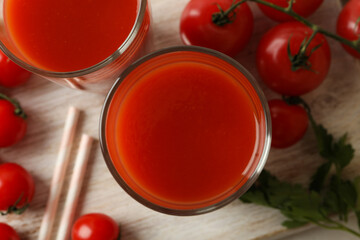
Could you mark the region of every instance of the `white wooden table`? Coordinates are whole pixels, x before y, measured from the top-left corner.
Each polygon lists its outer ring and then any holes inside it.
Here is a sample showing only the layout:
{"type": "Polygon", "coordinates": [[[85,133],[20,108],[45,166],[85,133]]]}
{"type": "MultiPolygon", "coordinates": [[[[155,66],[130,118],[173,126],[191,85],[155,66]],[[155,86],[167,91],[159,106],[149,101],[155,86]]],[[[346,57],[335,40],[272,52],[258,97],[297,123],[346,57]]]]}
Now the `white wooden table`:
{"type": "MultiPolygon", "coordinates": [[[[292,235],[295,231],[289,231],[280,225],[284,219],[278,211],[251,204],[246,204],[236,201],[221,209],[201,216],[187,217],[169,216],[155,212],[141,205],[131,198],[118,186],[105,165],[98,142],[93,147],[89,166],[81,195],[77,216],[91,212],[100,212],[108,214],[122,225],[122,240],[169,240],[240,239],[244,240],[257,239],[271,239],[286,235],[292,235]]],[[[87,133],[98,139],[99,118],[104,96],[86,92],[77,91],[61,87],[34,76],[26,85],[14,90],[0,89],[0,90],[19,100],[28,115],[28,132],[24,140],[15,146],[7,149],[0,149],[0,158],[2,162],[15,162],[24,166],[34,176],[36,183],[36,195],[29,209],[21,216],[11,215],[0,219],[14,227],[24,240],[36,240],[49,191],[49,187],[55,163],[66,113],[69,105],[74,105],[83,111],[80,118],[80,127],[77,132],[72,161],[69,167],[64,189],[67,189],[74,158],[81,133],[87,133]]],[[[305,96],[312,108],[316,120],[322,123],[337,137],[349,131],[349,139],[357,150],[355,160],[345,171],[350,178],[360,173],[359,151],[360,146],[360,66],[355,60],[346,54],[337,42],[330,41],[333,58],[330,74],[320,88],[305,96]]],[[[309,130],[301,142],[290,148],[283,150],[272,150],[266,168],[282,179],[305,184],[309,182],[309,177],[322,161],[317,153],[314,134],[309,130]]],[[[153,22],[154,44],[156,49],[181,44],[178,32],[180,14],[188,0],[151,0],[153,22]]],[[[255,31],[250,45],[236,58],[258,78],[255,67],[255,52],[260,36],[275,23],[262,16],[255,5],[251,5],[255,14],[255,31]]],[[[311,20],[333,31],[340,5],[338,0],[326,0],[311,20]]],[[[347,234],[318,230],[319,234],[311,230],[302,235],[297,235],[291,240],[310,239],[352,239],[347,234]]],[[[63,191],[58,213],[59,218],[66,193],[63,191]]],[[[262,85],[267,96],[271,98],[277,96],[262,85]]],[[[58,226],[58,220],[53,233],[54,237],[58,226]]]]}

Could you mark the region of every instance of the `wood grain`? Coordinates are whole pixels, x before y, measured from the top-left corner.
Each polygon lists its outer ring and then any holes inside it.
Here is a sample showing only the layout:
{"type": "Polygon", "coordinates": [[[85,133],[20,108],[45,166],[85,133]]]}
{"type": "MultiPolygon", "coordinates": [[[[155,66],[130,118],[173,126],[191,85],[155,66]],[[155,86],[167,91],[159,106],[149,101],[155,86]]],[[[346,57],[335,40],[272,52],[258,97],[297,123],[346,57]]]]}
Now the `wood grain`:
{"type": "MultiPolygon", "coordinates": [[[[92,150],[91,157],[80,199],[77,215],[93,212],[107,213],[122,225],[122,240],[137,240],[216,239],[236,239],[249,240],[280,236],[284,233],[292,234],[282,227],[281,223],[284,219],[278,211],[250,204],[243,204],[238,200],[215,212],[195,217],[179,217],[160,214],[144,207],[131,198],[118,186],[105,164],[97,141],[92,150]]],[[[34,176],[36,183],[36,195],[31,206],[23,216],[11,215],[0,219],[14,226],[24,240],[36,240],[44,211],[59,146],[66,113],[69,105],[73,105],[84,111],[80,118],[80,123],[72,153],[72,159],[64,186],[67,190],[81,133],[87,133],[98,139],[99,114],[105,97],[93,93],[76,91],[58,86],[48,81],[34,76],[25,86],[14,90],[0,89],[21,102],[28,115],[28,133],[24,140],[14,147],[0,150],[0,159],[4,162],[15,162],[24,166],[34,176]]],[[[357,151],[354,163],[345,170],[349,177],[360,173],[359,149],[360,145],[360,78],[360,64],[345,53],[337,42],[330,41],[333,56],[330,74],[320,88],[304,96],[313,109],[316,120],[324,124],[337,138],[345,132],[349,132],[349,139],[354,145],[357,151]]],[[[309,177],[322,161],[317,153],[314,136],[309,130],[304,139],[293,147],[283,150],[272,150],[266,168],[281,178],[295,182],[308,183],[309,177]]],[[[152,25],[154,49],[158,49],[181,44],[178,31],[179,20],[181,12],[188,0],[151,0],[153,21],[152,25]]],[[[255,67],[255,52],[260,36],[275,24],[261,15],[256,6],[251,5],[255,15],[255,30],[250,45],[235,58],[243,65],[259,80],[255,67]]],[[[309,19],[333,31],[335,30],[336,15],[340,8],[339,1],[325,0],[318,12],[309,19]]],[[[60,200],[58,217],[53,236],[55,236],[66,195],[65,190],[60,200]]],[[[272,98],[278,96],[262,85],[267,97],[272,98]]]]}

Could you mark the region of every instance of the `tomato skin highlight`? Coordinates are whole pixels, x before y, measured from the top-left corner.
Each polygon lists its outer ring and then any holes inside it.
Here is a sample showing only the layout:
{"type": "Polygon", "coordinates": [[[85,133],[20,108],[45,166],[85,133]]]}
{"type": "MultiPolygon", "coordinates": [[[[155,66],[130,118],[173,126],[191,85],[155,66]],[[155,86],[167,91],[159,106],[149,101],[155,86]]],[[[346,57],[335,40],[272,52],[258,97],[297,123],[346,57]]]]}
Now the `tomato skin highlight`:
{"type": "Polygon", "coordinates": [[[220,11],[217,5],[218,3],[224,11],[229,8],[233,2],[233,0],[218,0],[214,1],[200,0],[191,0],[186,6],[182,13],[180,21],[180,35],[182,42],[186,45],[195,45],[210,48],[216,50],[233,57],[244,48],[251,38],[254,23],[252,11],[246,3],[241,4],[236,10],[236,16],[233,22],[220,26],[219,26],[212,22],[212,14],[220,11]]]}
{"type": "Polygon", "coordinates": [[[317,34],[306,49],[308,53],[315,47],[321,44],[319,48],[312,53],[308,60],[311,64],[312,71],[304,69],[300,69],[292,71],[287,49],[289,41],[292,55],[295,55],[299,51],[301,43],[305,37],[310,37],[312,30],[308,27],[298,22],[286,22],[278,25],[268,31],[262,38],[258,46],[256,59],[258,72],[266,85],[273,90],[283,95],[292,96],[297,96],[308,93],[318,87],[326,77],[330,67],[331,57],[330,48],[327,41],[323,35],[317,34]]]}
{"type": "Polygon", "coordinates": [[[13,163],[5,163],[0,165],[0,211],[6,211],[10,206],[14,206],[15,203],[21,198],[21,199],[16,206],[18,209],[23,207],[27,204],[31,202],[33,198],[35,190],[35,186],[34,181],[32,177],[24,168],[17,164],[13,163]]]}
{"type": "Polygon", "coordinates": [[[298,142],[305,134],[309,124],[307,113],[303,107],[296,105],[289,105],[282,100],[278,99],[274,99],[269,101],[268,102],[271,116],[272,124],[272,147],[277,148],[286,148],[291,146],[298,142]]]}
{"type": "MultiPolygon", "coordinates": [[[[293,11],[302,16],[303,17],[307,17],[314,13],[321,5],[323,1],[324,0],[295,0],[293,6],[293,11]]],[[[294,19],[290,16],[277,10],[267,6],[258,3],[258,5],[261,10],[266,16],[275,21],[282,22],[289,21],[293,21],[294,19]]],[[[286,8],[289,4],[289,0],[264,0],[267,2],[272,3],[278,6],[286,8]]]]}
{"type": "Polygon", "coordinates": [[[12,88],[17,87],[23,84],[28,81],[28,80],[32,74],[28,71],[22,68],[9,59],[1,50],[0,53],[0,85],[8,88],[12,88]]]}
{"type": "Polygon", "coordinates": [[[0,148],[12,146],[21,140],[25,136],[27,128],[27,122],[22,117],[15,115],[15,106],[10,102],[4,99],[0,99],[0,148]]]}
{"type": "Polygon", "coordinates": [[[107,215],[99,213],[91,213],[82,216],[78,219],[76,221],[72,229],[72,240],[116,240],[120,233],[119,227],[115,221],[107,215]]]}
{"type": "MultiPolygon", "coordinates": [[[[337,24],[337,34],[348,40],[355,40],[359,39],[360,33],[360,28],[359,23],[357,23],[358,18],[359,20],[360,14],[360,1],[356,0],[350,0],[344,7],[340,13],[338,17],[337,24]]],[[[360,59],[360,52],[359,52],[352,48],[346,45],[342,44],[342,45],[346,51],[356,58],[360,59]]]]}
{"type": "Polygon", "coordinates": [[[9,240],[20,240],[20,238],[16,232],[12,227],[5,223],[0,223],[0,239],[9,240]]]}

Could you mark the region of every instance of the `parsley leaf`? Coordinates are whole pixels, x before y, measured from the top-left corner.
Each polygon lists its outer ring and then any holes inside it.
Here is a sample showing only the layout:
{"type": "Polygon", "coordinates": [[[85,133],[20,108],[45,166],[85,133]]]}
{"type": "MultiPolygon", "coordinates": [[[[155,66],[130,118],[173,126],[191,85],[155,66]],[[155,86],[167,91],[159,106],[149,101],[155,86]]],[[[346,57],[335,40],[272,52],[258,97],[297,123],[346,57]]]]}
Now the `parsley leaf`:
{"type": "Polygon", "coordinates": [[[327,176],[330,170],[332,164],[330,163],[332,162],[326,162],[317,169],[315,173],[311,178],[311,182],[309,187],[311,191],[312,190],[318,192],[322,189],[325,182],[327,176]]]}

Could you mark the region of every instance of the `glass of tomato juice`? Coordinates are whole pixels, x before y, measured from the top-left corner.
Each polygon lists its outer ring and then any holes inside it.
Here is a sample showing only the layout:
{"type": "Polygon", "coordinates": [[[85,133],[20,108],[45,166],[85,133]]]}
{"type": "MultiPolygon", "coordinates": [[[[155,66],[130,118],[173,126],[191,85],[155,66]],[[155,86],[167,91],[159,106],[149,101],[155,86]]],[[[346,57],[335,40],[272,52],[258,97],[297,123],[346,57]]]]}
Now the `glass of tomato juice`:
{"type": "Polygon", "coordinates": [[[176,215],[194,215],[208,212],[224,206],[244,193],[254,182],[263,168],[270,148],[271,134],[270,115],[265,97],[254,79],[248,71],[234,60],[218,52],[200,47],[181,46],[161,50],[148,55],[137,61],[123,72],[108,94],[103,107],[100,123],[100,140],[103,153],[108,168],[121,187],[136,200],[148,207],[160,212],[176,215]]]}
{"type": "Polygon", "coordinates": [[[0,14],[2,25],[0,29],[0,48],[9,58],[22,67],[32,72],[62,85],[81,90],[107,91],[122,71],[140,55],[143,55],[144,49],[149,43],[148,35],[150,23],[150,11],[146,0],[90,0],[82,1],[64,0],[60,1],[54,0],[0,0],[3,10],[0,14]]]}

